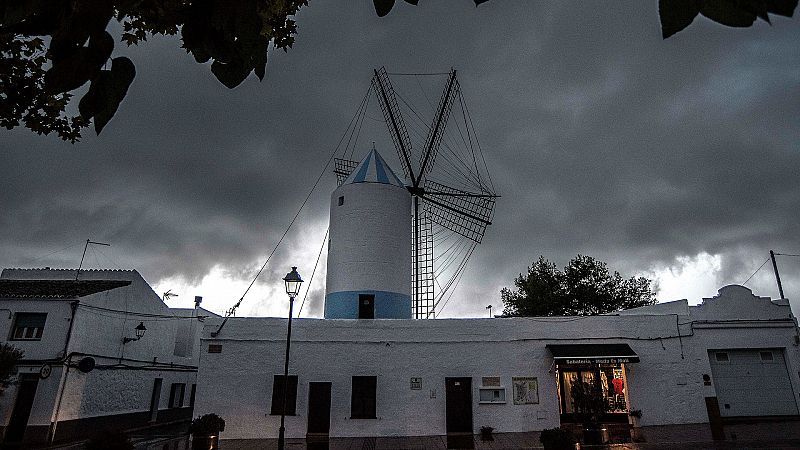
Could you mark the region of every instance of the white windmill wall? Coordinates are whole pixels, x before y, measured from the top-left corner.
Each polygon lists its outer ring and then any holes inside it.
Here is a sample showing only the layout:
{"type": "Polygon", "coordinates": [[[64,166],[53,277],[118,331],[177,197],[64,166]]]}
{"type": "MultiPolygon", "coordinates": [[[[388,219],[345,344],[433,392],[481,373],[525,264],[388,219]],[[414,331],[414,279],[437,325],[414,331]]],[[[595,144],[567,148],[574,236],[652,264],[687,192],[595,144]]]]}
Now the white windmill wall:
{"type": "Polygon", "coordinates": [[[325,310],[324,318],[358,318],[358,294],[375,294],[375,318],[411,318],[411,197],[406,187],[378,182],[357,182],[344,184],[334,191],[331,198],[330,221],[330,233],[325,310]]]}

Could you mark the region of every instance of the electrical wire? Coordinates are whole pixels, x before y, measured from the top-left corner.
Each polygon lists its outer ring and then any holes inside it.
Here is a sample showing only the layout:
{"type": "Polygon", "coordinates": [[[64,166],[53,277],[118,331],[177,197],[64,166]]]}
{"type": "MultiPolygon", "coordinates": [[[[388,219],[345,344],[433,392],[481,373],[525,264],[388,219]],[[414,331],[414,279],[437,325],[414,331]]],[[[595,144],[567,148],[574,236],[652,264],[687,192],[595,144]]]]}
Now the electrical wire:
{"type": "Polygon", "coordinates": [[[303,307],[309,294],[312,282],[318,266],[318,264],[321,258],[321,255],[326,244],[329,232],[329,228],[328,228],[323,239],[312,273],[311,277],[301,304],[300,308],[298,312],[298,318],[302,312],[303,307]]]}
{"type": "Polygon", "coordinates": [[[742,283],[740,284],[744,286],[757,272],[763,268],[763,267],[770,259],[768,256],[767,259],[760,265],[756,271],[742,283]]]}

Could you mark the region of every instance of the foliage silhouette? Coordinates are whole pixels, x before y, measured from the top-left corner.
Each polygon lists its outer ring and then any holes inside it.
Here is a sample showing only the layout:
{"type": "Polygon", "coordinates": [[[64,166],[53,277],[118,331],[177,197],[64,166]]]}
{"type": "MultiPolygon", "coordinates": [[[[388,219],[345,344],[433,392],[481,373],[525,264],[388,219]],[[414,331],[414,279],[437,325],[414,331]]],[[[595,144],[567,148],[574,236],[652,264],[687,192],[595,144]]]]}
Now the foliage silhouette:
{"type": "Polygon", "coordinates": [[[12,376],[15,372],[15,368],[18,362],[24,355],[23,351],[8,343],[0,343],[0,392],[12,384],[12,376]]]}
{"type": "Polygon", "coordinates": [[[597,315],[656,303],[655,293],[651,289],[649,279],[642,277],[623,279],[617,271],[610,273],[605,263],[588,256],[577,255],[561,272],[555,265],[542,256],[528,268],[527,274],[520,274],[515,280],[515,291],[504,287],[501,292],[501,298],[505,306],[503,314],[507,316],[554,316],[597,315]]]}
{"type": "MultiPolygon", "coordinates": [[[[149,35],[181,35],[183,48],[202,64],[210,62],[210,70],[222,84],[232,90],[253,73],[261,80],[265,77],[268,46],[286,51],[292,46],[297,29],[293,17],[309,0],[6,0],[0,6],[0,126],[10,129],[22,125],[39,134],[55,133],[62,139],[75,143],[93,118],[95,131],[99,134],[116,112],[135,76],[135,63],[123,56],[112,57],[115,39],[108,30],[112,20],[120,24],[119,40],[130,46],[146,40],[149,35]],[[79,102],[79,114],[72,116],[66,111],[75,91],[89,83],[89,88],[79,102]],[[111,68],[105,68],[110,59],[111,68]]],[[[659,0],[659,11],[664,39],[687,27],[700,14],[725,26],[749,27],[758,17],[770,23],[770,14],[792,17],[799,0],[659,0]]],[[[377,16],[384,17],[393,9],[396,0],[373,0],[377,16]]],[[[490,0],[472,0],[477,6],[490,0]]],[[[419,0],[404,0],[415,6],[419,0]]]]}

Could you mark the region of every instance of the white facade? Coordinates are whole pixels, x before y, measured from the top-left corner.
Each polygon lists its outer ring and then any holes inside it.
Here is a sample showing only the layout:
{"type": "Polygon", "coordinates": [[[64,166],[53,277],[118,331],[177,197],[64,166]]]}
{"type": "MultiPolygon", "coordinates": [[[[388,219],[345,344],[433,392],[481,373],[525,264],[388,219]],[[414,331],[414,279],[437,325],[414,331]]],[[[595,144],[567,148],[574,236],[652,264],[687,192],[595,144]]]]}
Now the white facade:
{"type": "MultiPolygon", "coordinates": [[[[709,357],[715,351],[742,349],[772,352],[785,360],[787,374],[779,374],[792,391],[790,402],[798,406],[800,358],[798,330],[787,301],[754,296],[746,287],[727,286],[698,306],[688,307],[685,300],[605,316],[530,318],[406,320],[334,320],[296,319],[293,324],[290,375],[297,375],[296,414],[286,418],[287,437],[303,438],[308,430],[310,382],[331,382],[330,437],[444,435],[447,431],[446,379],[451,376],[471,379],[472,431],[489,425],[499,432],[527,432],[560,426],[562,418],[556,374],[565,367],[555,361],[547,344],[627,343],[641,361],[623,365],[627,410],[642,410],[639,427],[710,422],[705,398],[719,396],[709,357]],[[377,376],[375,419],[351,419],[352,376],[377,376]],[[514,377],[537,378],[537,403],[514,404],[514,377]],[[482,377],[498,377],[506,402],[480,403],[482,377]]],[[[197,414],[217,413],[228,421],[223,439],[257,439],[277,437],[280,416],[272,415],[273,376],[282,374],[287,319],[269,318],[231,318],[218,336],[210,337],[220,324],[216,319],[205,322],[198,388],[197,414]],[[216,353],[208,353],[209,346],[214,346],[216,353]]],[[[750,415],[763,415],[756,409],[750,415]]]]}
{"type": "MultiPolygon", "coordinates": [[[[196,378],[199,353],[197,349],[202,324],[199,319],[214,314],[202,309],[169,309],[137,271],[107,270],[87,270],[80,273],[79,280],[125,280],[129,285],[81,297],[64,298],[50,297],[0,298],[0,336],[8,337],[8,342],[26,352],[18,368],[18,379],[37,379],[34,399],[24,436],[25,442],[55,441],[73,439],[109,425],[121,428],[139,427],[158,422],[191,418],[190,395],[196,378]],[[22,314],[46,313],[46,320],[39,339],[14,340],[15,323],[22,314]],[[89,373],[78,369],[78,362],[90,357],[96,365],[89,373]],[[135,327],[141,323],[147,328],[143,338],[123,343],[124,338],[136,338],[135,327]],[[157,383],[160,387],[157,400],[152,394],[157,383]],[[151,405],[159,412],[151,415],[151,405]],[[177,398],[182,391],[183,401],[177,398]]],[[[4,269],[0,280],[75,280],[76,271],[41,269],[4,269]]],[[[18,382],[0,395],[0,423],[6,438],[22,384],[18,382]]]]}

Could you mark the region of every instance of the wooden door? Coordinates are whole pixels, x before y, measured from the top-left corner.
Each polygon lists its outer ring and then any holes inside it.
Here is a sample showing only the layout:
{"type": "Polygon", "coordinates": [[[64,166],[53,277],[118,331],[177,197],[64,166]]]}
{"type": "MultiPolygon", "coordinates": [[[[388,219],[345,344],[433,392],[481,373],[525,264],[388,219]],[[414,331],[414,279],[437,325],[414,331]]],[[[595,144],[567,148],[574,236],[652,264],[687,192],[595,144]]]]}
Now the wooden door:
{"type": "Polygon", "coordinates": [[[33,403],[38,386],[39,378],[39,374],[21,374],[19,381],[17,394],[13,410],[6,430],[4,442],[9,443],[18,443],[23,441],[33,403]]]}
{"type": "Polygon", "coordinates": [[[309,387],[308,420],[307,434],[328,434],[330,426],[331,392],[331,382],[310,382],[309,387]]]}
{"type": "Polygon", "coordinates": [[[473,433],[472,414],[472,397],[471,378],[448,378],[446,380],[446,429],[447,433],[473,433]]]}

